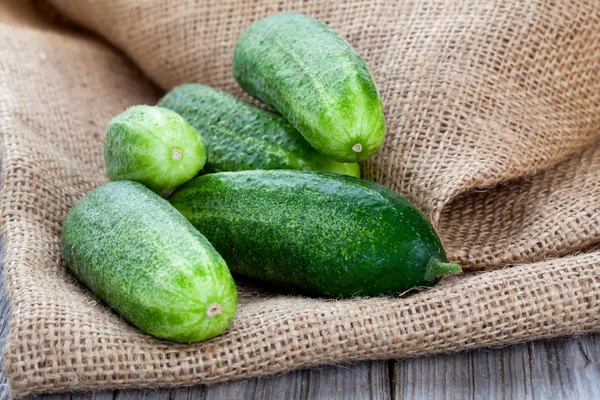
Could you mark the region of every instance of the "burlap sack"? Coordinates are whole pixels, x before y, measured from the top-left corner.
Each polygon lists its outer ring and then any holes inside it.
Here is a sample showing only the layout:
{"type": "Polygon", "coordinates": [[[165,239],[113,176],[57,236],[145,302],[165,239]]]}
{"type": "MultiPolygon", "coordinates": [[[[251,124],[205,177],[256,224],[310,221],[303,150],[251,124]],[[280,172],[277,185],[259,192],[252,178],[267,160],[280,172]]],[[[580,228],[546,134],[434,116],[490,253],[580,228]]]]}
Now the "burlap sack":
{"type": "Polygon", "coordinates": [[[424,1],[366,0],[341,2],[197,1],[53,0],[58,11],[97,36],[49,21],[30,4],[16,1],[0,3],[0,125],[2,152],[1,231],[4,242],[7,289],[12,310],[5,364],[13,395],[57,391],[109,388],[175,386],[224,381],[343,361],[380,359],[458,350],[600,330],[600,253],[592,248],[600,239],[600,4],[596,0],[560,2],[506,0],[424,1]],[[143,77],[143,73],[164,90],[187,81],[201,82],[241,95],[231,72],[231,54],[236,38],[253,20],[283,10],[298,10],[322,19],[344,35],[366,60],[381,90],[389,129],[384,148],[362,168],[364,174],[408,196],[428,214],[440,232],[452,258],[464,264],[469,272],[407,298],[378,298],[335,301],[283,296],[240,285],[240,309],[228,332],[208,342],[191,345],[172,344],[141,334],[89,294],[68,272],[60,256],[59,234],[68,209],[89,190],[105,182],[101,145],[107,120],[131,104],[154,104],[160,93],[143,77]]]}

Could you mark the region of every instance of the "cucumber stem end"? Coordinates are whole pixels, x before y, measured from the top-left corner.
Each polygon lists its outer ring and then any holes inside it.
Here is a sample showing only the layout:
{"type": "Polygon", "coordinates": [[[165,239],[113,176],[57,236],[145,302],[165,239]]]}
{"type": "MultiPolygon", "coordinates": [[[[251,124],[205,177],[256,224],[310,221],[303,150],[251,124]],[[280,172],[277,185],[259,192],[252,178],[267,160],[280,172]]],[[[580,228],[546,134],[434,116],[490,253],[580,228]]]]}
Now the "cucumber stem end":
{"type": "Polygon", "coordinates": [[[431,257],[426,267],[424,279],[427,281],[433,281],[437,278],[440,278],[444,276],[449,275],[457,274],[462,272],[462,268],[459,264],[443,262],[435,257],[431,257]]]}

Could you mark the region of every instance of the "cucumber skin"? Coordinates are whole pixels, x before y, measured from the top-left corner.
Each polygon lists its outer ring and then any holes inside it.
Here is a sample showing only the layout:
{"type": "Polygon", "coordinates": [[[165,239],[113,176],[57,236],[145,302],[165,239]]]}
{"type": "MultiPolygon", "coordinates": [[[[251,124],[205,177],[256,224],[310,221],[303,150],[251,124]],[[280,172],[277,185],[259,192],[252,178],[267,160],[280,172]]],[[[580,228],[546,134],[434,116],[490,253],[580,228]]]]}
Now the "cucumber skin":
{"type": "Polygon", "coordinates": [[[197,177],[177,189],[169,198],[170,203],[205,235],[227,262],[233,273],[246,276],[279,287],[293,289],[310,295],[340,297],[391,295],[402,293],[412,288],[433,285],[440,279],[425,280],[426,267],[430,259],[446,262],[446,256],[439,238],[425,216],[403,197],[378,184],[336,174],[287,170],[225,172],[197,177]]]}
{"type": "Polygon", "coordinates": [[[197,230],[166,201],[139,183],[128,181],[119,181],[106,184],[90,192],[69,211],[62,231],[62,251],[67,264],[75,275],[95,294],[141,330],[159,338],[185,343],[209,339],[226,330],[233,318],[237,307],[237,291],[232,277],[223,259],[197,230]],[[211,318],[206,315],[207,307],[214,303],[221,304],[222,313],[211,318]]]}
{"type": "Polygon", "coordinates": [[[234,75],[240,86],[252,96],[271,106],[285,117],[305,138],[313,147],[326,156],[341,162],[361,162],[372,156],[383,144],[386,130],[382,103],[375,83],[365,63],[348,42],[326,25],[306,15],[295,13],[281,13],[264,18],[251,25],[238,39],[234,52],[233,61],[234,75]],[[363,149],[357,152],[352,148],[359,143],[363,149]]]}
{"type": "Polygon", "coordinates": [[[111,120],[108,126],[104,143],[104,156],[106,172],[111,181],[130,180],[143,183],[149,188],[159,194],[169,192],[179,185],[193,178],[202,168],[206,161],[205,145],[201,134],[178,114],[165,108],[143,105],[131,107],[111,120]],[[181,158],[175,161],[171,158],[173,149],[179,150],[181,158]]]}
{"type": "Polygon", "coordinates": [[[203,134],[208,155],[203,171],[208,173],[213,172],[261,169],[288,169],[311,170],[337,173],[360,177],[360,166],[354,163],[341,163],[330,159],[320,154],[281,116],[240,100],[225,92],[199,84],[186,84],[173,89],[160,100],[158,105],[176,112],[186,119],[190,124],[203,134]]]}

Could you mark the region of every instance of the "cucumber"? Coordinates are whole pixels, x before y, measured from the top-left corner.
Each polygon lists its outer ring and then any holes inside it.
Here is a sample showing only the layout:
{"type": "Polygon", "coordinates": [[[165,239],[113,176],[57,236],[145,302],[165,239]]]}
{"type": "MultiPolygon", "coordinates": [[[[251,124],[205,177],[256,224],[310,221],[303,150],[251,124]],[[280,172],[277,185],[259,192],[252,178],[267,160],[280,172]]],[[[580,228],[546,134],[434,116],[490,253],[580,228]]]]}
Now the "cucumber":
{"type": "Polygon", "coordinates": [[[432,286],[444,275],[462,271],[459,265],[447,263],[445,253],[439,238],[425,216],[403,197],[378,184],[342,175],[319,172],[284,170],[225,172],[200,176],[179,187],[169,198],[172,205],[204,234],[226,261],[233,273],[246,276],[274,286],[287,288],[311,295],[338,297],[391,295],[405,292],[411,288],[432,286]]]}
{"type": "Polygon", "coordinates": [[[112,180],[131,180],[143,183],[158,194],[162,194],[171,190],[195,176],[202,168],[206,161],[206,157],[203,139],[200,133],[178,114],[165,108],[148,106],[133,106],[117,116],[109,123],[106,134],[104,148],[105,165],[108,177],[112,180]]]}
{"type": "Polygon", "coordinates": [[[296,13],[282,13],[263,18],[252,25],[238,38],[233,57],[234,76],[241,87],[254,97],[271,106],[285,117],[304,137],[313,147],[326,156],[341,162],[358,162],[366,160],[380,148],[385,138],[385,123],[382,104],[376,85],[365,63],[348,42],[326,25],[308,16],[296,13]]]}
{"type": "Polygon", "coordinates": [[[294,169],[332,172],[360,177],[360,167],[354,163],[342,163],[326,158],[309,145],[298,131],[279,115],[242,101],[227,93],[201,84],[185,84],[170,91],[158,104],[179,114],[198,130],[203,133],[208,157],[204,172],[234,171],[256,169],[294,169]]]}
{"type": "Polygon", "coordinates": [[[226,330],[234,316],[237,304],[236,287],[225,262],[206,239],[166,201],[139,183],[128,181],[118,181],[106,184],[90,192],[69,211],[62,232],[62,250],[65,261],[76,277],[102,300],[115,309],[126,319],[141,330],[159,338],[186,343],[208,339],[226,330]]]}

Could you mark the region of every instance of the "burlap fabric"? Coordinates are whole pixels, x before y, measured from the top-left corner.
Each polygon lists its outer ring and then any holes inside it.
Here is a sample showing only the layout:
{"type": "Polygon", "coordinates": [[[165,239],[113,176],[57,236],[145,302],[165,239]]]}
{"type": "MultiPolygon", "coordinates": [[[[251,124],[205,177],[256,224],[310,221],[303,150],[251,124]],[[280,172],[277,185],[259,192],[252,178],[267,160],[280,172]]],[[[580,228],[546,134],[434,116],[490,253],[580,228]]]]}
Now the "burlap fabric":
{"type": "Polygon", "coordinates": [[[83,32],[47,19],[47,7],[16,1],[0,3],[0,117],[2,177],[1,205],[7,288],[12,310],[5,366],[14,396],[43,392],[108,388],[178,386],[238,379],[316,365],[452,351],[600,330],[600,253],[592,247],[600,241],[600,98],[600,4],[597,0],[560,2],[505,0],[340,1],[197,1],[54,0],[54,6],[68,19],[96,34],[83,32]],[[103,170],[102,147],[105,126],[110,118],[132,104],[154,104],[161,92],[183,82],[201,82],[242,95],[233,78],[230,59],[236,38],[253,20],[283,10],[299,10],[325,21],[347,38],[367,62],[382,92],[388,126],[386,145],[363,168],[364,178],[376,180],[406,195],[428,214],[443,237],[451,258],[464,264],[468,272],[407,298],[381,298],[332,301],[276,295],[240,284],[240,309],[229,331],[211,341],[190,346],[160,341],[139,333],[98,301],[69,274],[61,258],[59,242],[61,225],[69,208],[88,191],[106,181],[103,170]]]}

